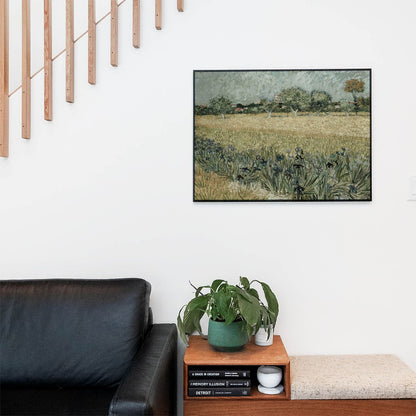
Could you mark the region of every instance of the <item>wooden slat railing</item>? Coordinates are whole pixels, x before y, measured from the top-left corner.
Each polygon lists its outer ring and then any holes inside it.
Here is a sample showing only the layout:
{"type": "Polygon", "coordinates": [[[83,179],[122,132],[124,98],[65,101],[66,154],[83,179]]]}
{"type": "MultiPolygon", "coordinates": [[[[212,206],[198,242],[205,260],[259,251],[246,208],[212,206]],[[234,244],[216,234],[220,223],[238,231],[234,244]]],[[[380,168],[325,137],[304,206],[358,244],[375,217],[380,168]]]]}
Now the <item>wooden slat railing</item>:
{"type": "Polygon", "coordinates": [[[31,135],[31,47],[30,24],[30,0],[22,0],[22,138],[29,139],[31,135]]]}
{"type": "Polygon", "coordinates": [[[162,28],[162,0],[155,0],[155,26],[157,30],[161,30],[162,28]]]}
{"type": "MultiPolygon", "coordinates": [[[[9,153],[9,98],[21,89],[22,93],[22,138],[31,138],[31,79],[44,70],[44,119],[50,121],[53,114],[53,61],[65,52],[66,60],[66,102],[74,102],[75,67],[74,62],[74,49],[76,42],[88,34],[88,81],[91,85],[96,83],[96,26],[107,17],[111,15],[111,65],[118,66],[118,24],[118,8],[128,0],[111,0],[111,10],[98,21],[95,21],[95,0],[88,0],[88,29],[74,40],[74,0],[66,0],[66,48],[53,57],[52,52],[52,0],[44,0],[44,66],[31,75],[31,39],[30,16],[30,0],[22,0],[22,84],[9,94],[9,19],[8,0],[0,0],[0,157],[7,157],[9,153]]],[[[140,0],[132,0],[132,10],[133,24],[132,43],[135,48],[140,48],[140,0]]],[[[155,0],[155,25],[158,30],[162,29],[162,0],[155,0]]],[[[177,11],[183,11],[183,0],[177,0],[177,11]]]]}
{"type": "Polygon", "coordinates": [[[117,0],[111,0],[111,66],[118,66],[118,7],[117,0]]]}
{"type": "Polygon", "coordinates": [[[8,0],[0,0],[0,156],[5,157],[9,156],[9,69],[9,38],[8,5],[8,0]]]}
{"type": "Polygon", "coordinates": [[[177,0],[177,9],[179,12],[183,12],[184,10],[184,0],[177,0]]]}
{"type": "Polygon", "coordinates": [[[133,17],[133,21],[132,25],[133,29],[133,45],[136,49],[140,47],[140,0],[133,0],[133,9],[132,13],[133,17]]]}
{"type": "Polygon", "coordinates": [[[53,111],[52,78],[52,73],[53,69],[52,62],[52,0],[44,0],[44,116],[45,120],[50,121],[52,120],[53,111]]]}
{"type": "Polygon", "coordinates": [[[88,82],[93,85],[96,84],[96,33],[95,10],[95,0],[88,0],[88,82]]]}
{"type": "Polygon", "coordinates": [[[74,0],[66,0],[66,101],[72,103],[74,102],[74,0]]]}

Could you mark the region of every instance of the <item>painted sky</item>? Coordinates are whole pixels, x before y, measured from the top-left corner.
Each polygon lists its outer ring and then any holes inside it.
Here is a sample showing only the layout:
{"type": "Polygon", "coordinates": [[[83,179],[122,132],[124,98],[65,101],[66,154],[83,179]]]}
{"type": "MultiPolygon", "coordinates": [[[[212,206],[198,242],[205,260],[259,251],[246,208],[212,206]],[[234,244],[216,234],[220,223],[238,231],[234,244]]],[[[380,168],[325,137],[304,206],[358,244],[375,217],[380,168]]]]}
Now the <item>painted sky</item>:
{"type": "Polygon", "coordinates": [[[361,94],[366,97],[370,95],[370,70],[354,70],[326,71],[317,70],[313,71],[199,71],[195,72],[195,105],[207,105],[210,99],[217,96],[226,96],[236,103],[248,104],[263,98],[271,99],[284,88],[299,87],[309,92],[313,90],[322,90],[328,92],[334,101],[352,98],[351,94],[344,91],[345,82],[350,79],[362,79],[365,83],[365,91],[361,94]]]}

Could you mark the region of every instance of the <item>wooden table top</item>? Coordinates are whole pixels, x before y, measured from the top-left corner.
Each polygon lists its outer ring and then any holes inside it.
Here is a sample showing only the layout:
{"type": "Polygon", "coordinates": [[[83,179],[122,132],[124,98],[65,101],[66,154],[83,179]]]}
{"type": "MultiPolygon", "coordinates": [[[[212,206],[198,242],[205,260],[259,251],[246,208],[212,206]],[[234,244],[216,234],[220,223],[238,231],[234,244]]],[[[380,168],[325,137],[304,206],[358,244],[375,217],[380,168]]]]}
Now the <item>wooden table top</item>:
{"type": "Polygon", "coordinates": [[[218,352],[211,347],[207,340],[199,336],[189,336],[189,346],[186,350],[184,358],[184,364],[193,366],[197,365],[204,366],[220,365],[224,366],[233,365],[285,365],[289,364],[289,357],[283,344],[280,336],[275,335],[273,344],[267,347],[254,345],[254,338],[245,346],[243,350],[235,352],[218,352]]]}

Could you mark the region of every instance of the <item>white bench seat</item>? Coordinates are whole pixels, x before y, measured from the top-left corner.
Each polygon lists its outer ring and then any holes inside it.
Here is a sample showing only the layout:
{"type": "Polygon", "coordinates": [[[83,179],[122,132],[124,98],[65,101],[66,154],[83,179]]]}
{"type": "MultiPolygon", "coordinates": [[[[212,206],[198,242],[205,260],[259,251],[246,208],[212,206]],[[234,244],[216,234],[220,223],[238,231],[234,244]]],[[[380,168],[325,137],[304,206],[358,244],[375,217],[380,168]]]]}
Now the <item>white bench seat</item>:
{"type": "Polygon", "coordinates": [[[400,359],[393,355],[329,355],[325,356],[290,356],[291,400],[340,400],[351,399],[355,400],[362,399],[416,399],[416,374],[403,363],[400,359]]]}

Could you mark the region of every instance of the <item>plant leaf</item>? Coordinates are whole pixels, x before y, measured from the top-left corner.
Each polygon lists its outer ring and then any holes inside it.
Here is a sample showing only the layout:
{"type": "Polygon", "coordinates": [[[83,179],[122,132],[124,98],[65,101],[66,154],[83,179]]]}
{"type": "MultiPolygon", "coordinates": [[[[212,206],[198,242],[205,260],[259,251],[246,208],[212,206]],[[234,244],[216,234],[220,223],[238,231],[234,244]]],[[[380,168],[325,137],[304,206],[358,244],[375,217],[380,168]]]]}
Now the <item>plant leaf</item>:
{"type": "Polygon", "coordinates": [[[260,299],[259,296],[258,292],[253,288],[251,288],[247,290],[247,292],[259,300],[260,299]]]}
{"type": "MultiPolygon", "coordinates": [[[[195,293],[195,297],[201,296],[201,293],[204,288],[210,288],[210,286],[208,285],[204,285],[206,286],[201,286],[196,289],[195,293]]],[[[193,287],[195,288],[194,285],[193,287]]]]}
{"type": "Polygon", "coordinates": [[[222,292],[213,293],[212,296],[214,300],[216,307],[217,311],[225,321],[227,314],[229,307],[230,302],[230,298],[225,294],[227,293],[220,291],[222,292]]]}
{"type": "Polygon", "coordinates": [[[240,282],[243,288],[248,291],[250,289],[250,285],[249,280],[245,277],[241,277],[240,275],[240,282]]]}
{"type": "Polygon", "coordinates": [[[226,316],[225,317],[225,325],[228,325],[235,321],[237,314],[234,308],[229,308],[226,316]]]}
{"type": "Polygon", "coordinates": [[[210,295],[203,295],[193,298],[187,305],[184,314],[183,322],[184,326],[184,330],[186,334],[191,334],[196,331],[201,332],[200,320],[206,311],[210,295]]]}
{"type": "Polygon", "coordinates": [[[237,296],[239,309],[242,317],[247,323],[251,327],[255,326],[259,318],[260,314],[260,304],[257,299],[250,295],[251,299],[247,301],[247,297],[243,296],[240,293],[241,289],[237,292],[237,296]]]}
{"type": "Polygon", "coordinates": [[[216,292],[220,286],[224,283],[228,283],[224,280],[222,279],[216,279],[218,280],[214,280],[211,285],[211,293],[214,292],[216,292]]]}
{"type": "Polygon", "coordinates": [[[185,331],[185,327],[180,315],[182,311],[186,306],[185,304],[179,311],[177,318],[177,324],[180,337],[185,344],[187,347],[188,345],[188,340],[185,331]]]}
{"type": "Polygon", "coordinates": [[[269,308],[271,312],[275,313],[273,325],[275,322],[279,313],[279,305],[277,299],[275,295],[271,289],[268,284],[261,282],[257,280],[252,280],[256,282],[257,282],[261,285],[269,308]]]}

